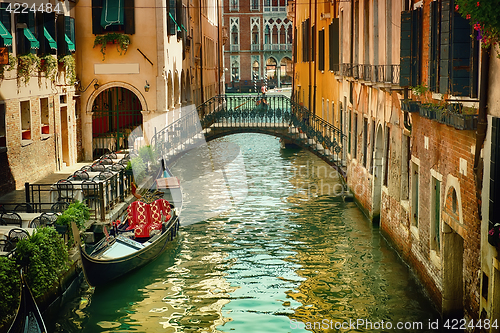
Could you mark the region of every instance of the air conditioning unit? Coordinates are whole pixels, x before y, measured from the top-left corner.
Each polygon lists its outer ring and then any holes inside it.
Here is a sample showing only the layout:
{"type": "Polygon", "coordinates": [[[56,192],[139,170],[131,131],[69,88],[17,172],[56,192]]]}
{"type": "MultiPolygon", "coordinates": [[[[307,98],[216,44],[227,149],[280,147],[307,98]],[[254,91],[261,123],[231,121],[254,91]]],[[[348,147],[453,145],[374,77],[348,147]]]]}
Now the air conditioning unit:
{"type": "Polygon", "coordinates": [[[331,17],[331,14],[329,13],[321,13],[320,15],[320,19],[327,19],[331,17]]]}

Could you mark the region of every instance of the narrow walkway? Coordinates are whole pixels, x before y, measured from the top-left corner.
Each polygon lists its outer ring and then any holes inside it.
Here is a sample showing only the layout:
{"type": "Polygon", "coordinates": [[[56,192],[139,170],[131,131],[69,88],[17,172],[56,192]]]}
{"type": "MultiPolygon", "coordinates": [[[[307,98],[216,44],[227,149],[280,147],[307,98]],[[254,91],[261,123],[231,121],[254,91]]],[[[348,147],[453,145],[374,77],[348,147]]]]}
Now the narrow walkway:
{"type": "MultiPolygon", "coordinates": [[[[89,164],[93,162],[80,162],[70,166],[65,167],[61,170],[53,173],[33,183],[36,184],[52,184],[56,182],[61,179],[66,179],[76,171],[80,169],[84,166],[89,164]]],[[[26,197],[24,188],[22,189],[13,191],[4,195],[0,197],[0,203],[22,203],[26,202],[26,197]]],[[[47,201],[43,202],[50,202],[49,193],[47,193],[47,201]]]]}

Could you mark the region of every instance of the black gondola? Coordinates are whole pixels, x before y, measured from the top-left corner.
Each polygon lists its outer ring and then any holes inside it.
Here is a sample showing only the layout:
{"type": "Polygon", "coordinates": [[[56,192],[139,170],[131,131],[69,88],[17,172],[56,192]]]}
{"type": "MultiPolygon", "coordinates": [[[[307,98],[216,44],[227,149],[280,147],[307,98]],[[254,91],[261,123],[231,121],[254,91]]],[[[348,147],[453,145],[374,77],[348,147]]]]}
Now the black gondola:
{"type": "MultiPolygon", "coordinates": [[[[157,179],[151,188],[150,193],[160,194],[161,198],[169,202],[171,208],[170,217],[165,220],[165,216],[162,216],[161,223],[161,229],[156,230],[156,233],[146,239],[136,240],[130,232],[122,232],[116,228],[113,235],[108,235],[95,245],[79,245],[84,274],[89,285],[94,286],[102,285],[118,278],[123,275],[144,265],[155,259],[167,249],[169,243],[173,241],[178,233],[179,225],[179,216],[182,203],[182,195],[180,186],[178,180],[165,170],[162,177],[157,179]]],[[[73,232],[78,243],[80,239],[76,226],[73,226],[73,232]]]]}
{"type": "Polygon", "coordinates": [[[23,272],[21,269],[21,280],[22,288],[19,308],[15,318],[11,326],[8,331],[8,333],[43,333],[47,332],[44,321],[32,294],[24,278],[23,272]]]}

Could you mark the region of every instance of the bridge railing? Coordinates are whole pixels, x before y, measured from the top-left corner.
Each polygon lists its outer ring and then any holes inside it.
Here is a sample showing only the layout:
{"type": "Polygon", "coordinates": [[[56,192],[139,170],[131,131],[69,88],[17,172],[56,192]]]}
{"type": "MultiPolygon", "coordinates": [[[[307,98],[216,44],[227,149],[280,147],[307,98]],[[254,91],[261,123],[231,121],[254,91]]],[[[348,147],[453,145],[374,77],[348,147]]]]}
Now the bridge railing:
{"type": "Polygon", "coordinates": [[[151,144],[161,156],[167,160],[189,146],[195,146],[205,142],[203,130],[209,128],[278,128],[288,128],[292,125],[307,135],[307,139],[313,139],[331,152],[334,157],[340,160],[342,155],[342,138],[346,136],[339,129],[311,112],[303,106],[282,95],[267,95],[264,101],[262,96],[243,94],[234,94],[215,96],[198,107],[192,112],[187,114],[161,130],[154,135],[151,144]]]}

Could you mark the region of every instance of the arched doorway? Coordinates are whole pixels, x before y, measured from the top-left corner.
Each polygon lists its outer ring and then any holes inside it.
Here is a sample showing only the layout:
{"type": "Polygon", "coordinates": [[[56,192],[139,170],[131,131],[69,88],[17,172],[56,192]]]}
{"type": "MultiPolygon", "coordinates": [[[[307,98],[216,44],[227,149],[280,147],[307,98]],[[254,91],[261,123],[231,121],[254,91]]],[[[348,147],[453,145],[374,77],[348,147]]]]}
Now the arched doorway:
{"type": "Polygon", "coordinates": [[[287,57],[285,57],[281,60],[280,65],[280,70],[279,77],[280,87],[291,87],[292,83],[293,67],[293,63],[291,59],[287,57]]]}
{"type": "Polygon", "coordinates": [[[271,57],[267,59],[266,64],[266,73],[265,78],[267,82],[268,87],[273,88],[277,86],[277,75],[276,71],[277,67],[277,60],[272,57],[271,57]]]}
{"type": "Polygon", "coordinates": [[[95,99],[92,106],[92,131],[93,135],[92,139],[93,159],[97,158],[108,152],[128,148],[128,136],[136,127],[142,125],[143,120],[141,111],[142,109],[140,101],[132,91],[122,87],[112,87],[102,91],[95,99]]]}

